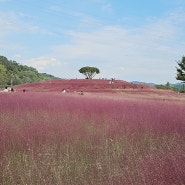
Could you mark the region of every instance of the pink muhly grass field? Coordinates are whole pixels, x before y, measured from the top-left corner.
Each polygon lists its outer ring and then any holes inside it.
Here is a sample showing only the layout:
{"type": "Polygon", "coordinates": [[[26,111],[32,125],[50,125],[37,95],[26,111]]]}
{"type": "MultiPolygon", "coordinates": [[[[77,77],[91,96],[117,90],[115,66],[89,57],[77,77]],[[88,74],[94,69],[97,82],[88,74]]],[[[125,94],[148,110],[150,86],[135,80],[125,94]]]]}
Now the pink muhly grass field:
{"type": "Polygon", "coordinates": [[[0,184],[5,185],[9,184],[32,185],[85,185],[89,184],[98,185],[115,185],[119,184],[132,185],[185,185],[185,104],[174,101],[166,101],[147,99],[126,99],[104,98],[87,95],[82,96],[73,94],[65,95],[53,93],[19,93],[0,93],[0,184]]]}

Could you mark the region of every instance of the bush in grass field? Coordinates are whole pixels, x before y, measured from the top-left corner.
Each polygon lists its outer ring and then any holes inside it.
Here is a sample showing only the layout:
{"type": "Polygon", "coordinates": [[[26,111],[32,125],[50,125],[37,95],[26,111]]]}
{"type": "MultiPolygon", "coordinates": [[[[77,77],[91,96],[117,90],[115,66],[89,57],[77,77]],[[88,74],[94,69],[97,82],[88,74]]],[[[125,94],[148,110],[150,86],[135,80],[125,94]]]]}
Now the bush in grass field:
{"type": "Polygon", "coordinates": [[[48,93],[23,93],[0,94],[0,95],[0,170],[0,184],[45,185],[43,184],[85,185],[89,184],[102,185],[124,184],[143,185],[174,184],[181,185],[185,184],[185,113],[185,107],[183,103],[172,101],[149,100],[117,99],[70,95],[66,96],[48,93]]]}

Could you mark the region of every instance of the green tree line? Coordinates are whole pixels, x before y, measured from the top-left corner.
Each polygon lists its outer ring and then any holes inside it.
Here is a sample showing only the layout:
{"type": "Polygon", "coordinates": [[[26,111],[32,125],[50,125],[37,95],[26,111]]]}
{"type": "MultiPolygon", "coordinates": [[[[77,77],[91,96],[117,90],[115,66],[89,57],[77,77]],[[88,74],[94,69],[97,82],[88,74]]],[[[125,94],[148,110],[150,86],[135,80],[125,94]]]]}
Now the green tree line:
{"type": "Polygon", "coordinates": [[[159,84],[161,85],[156,85],[154,86],[158,89],[171,90],[178,91],[178,88],[175,86],[170,85],[170,84],[168,81],[165,85],[159,84]]]}
{"type": "Polygon", "coordinates": [[[17,85],[29,82],[31,83],[34,82],[44,81],[53,79],[57,79],[57,77],[55,77],[52,75],[44,73],[39,73],[35,68],[27,66],[28,65],[22,65],[18,63],[15,61],[9,60],[5,57],[4,56],[0,56],[0,86],[3,87],[9,85],[17,85]]]}

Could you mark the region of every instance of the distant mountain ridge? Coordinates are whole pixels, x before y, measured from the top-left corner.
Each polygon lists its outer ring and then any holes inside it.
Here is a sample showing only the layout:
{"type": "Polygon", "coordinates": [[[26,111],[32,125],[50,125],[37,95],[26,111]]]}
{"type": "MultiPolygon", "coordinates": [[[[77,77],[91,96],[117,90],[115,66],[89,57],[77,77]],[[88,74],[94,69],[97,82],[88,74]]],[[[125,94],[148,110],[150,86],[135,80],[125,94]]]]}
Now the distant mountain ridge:
{"type": "MultiPolygon", "coordinates": [[[[185,83],[181,82],[181,83],[170,84],[169,82],[169,86],[172,91],[173,90],[180,92],[185,92],[185,83]]],[[[156,87],[160,89],[160,87],[163,89],[168,89],[167,86],[167,84],[161,84],[149,83],[137,81],[133,81],[130,83],[137,84],[145,84],[150,85],[156,87]]]]}
{"type": "Polygon", "coordinates": [[[152,83],[143,82],[137,81],[133,81],[130,83],[137,84],[144,84],[154,86],[158,84],[152,83]]]}
{"type": "MultiPolygon", "coordinates": [[[[137,81],[133,81],[130,83],[139,84],[146,84],[154,86],[159,85],[167,85],[165,84],[158,84],[150,82],[143,82],[137,81]]],[[[183,83],[179,83],[171,84],[170,82],[170,86],[174,87],[179,86],[183,86],[183,83]]]]}

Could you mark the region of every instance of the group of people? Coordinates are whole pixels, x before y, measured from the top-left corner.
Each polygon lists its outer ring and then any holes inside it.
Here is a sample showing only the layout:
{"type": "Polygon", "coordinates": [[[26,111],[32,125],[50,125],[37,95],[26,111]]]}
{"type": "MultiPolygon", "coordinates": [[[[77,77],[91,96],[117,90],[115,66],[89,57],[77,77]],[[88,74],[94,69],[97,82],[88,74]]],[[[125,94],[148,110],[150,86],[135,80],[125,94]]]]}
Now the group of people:
{"type": "MultiPolygon", "coordinates": [[[[0,92],[15,92],[15,89],[12,87],[7,87],[7,86],[0,92]]],[[[66,89],[62,89],[61,93],[64,94],[64,93],[68,93],[70,91],[66,89]]],[[[78,92],[80,95],[84,95],[84,93],[85,92],[82,91],[78,92]]],[[[26,90],[24,89],[21,91],[26,92],[26,90]]]]}
{"type": "MultiPolygon", "coordinates": [[[[69,90],[63,89],[62,89],[61,93],[64,94],[69,92],[69,90]]],[[[80,95],[84,95],[84,92],[82,91],[79,92],[80,95]]],[[[75,92],[76,94],[76,91],[75,92]]]]}
{"type": "Polygon", "coordinates": [[[4,90],[1,92],[14,92],[15,91],[13,87],[8,87],[6,86],[4,90]]]}
{"type": "MultiPolygon", "coordinates": [[[[5,86],[5,88],[1,91],[0,92],[15,92],[16,91],[13,87],[9,87],[5,86]]],[[[26,92],[25,88],[24,90],[23,88],[22,92],[26,92]]]]}

